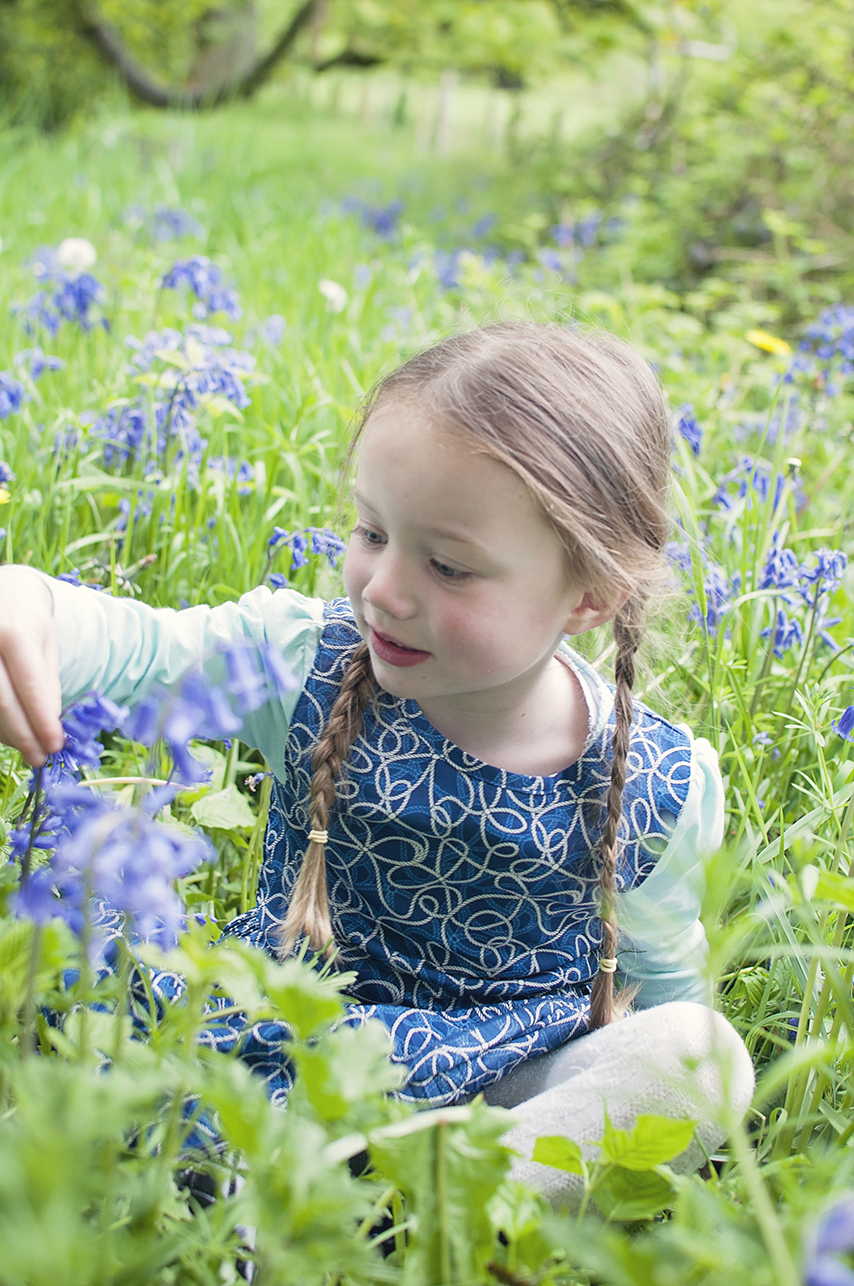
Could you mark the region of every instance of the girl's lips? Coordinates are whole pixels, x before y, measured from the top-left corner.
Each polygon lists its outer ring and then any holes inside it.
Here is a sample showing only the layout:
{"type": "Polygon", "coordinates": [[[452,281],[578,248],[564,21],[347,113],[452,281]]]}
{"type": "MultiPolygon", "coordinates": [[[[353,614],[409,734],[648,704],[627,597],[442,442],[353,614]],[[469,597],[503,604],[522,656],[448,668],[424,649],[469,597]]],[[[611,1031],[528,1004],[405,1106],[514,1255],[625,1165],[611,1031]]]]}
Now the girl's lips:
{"type": "Polygon", "coordinates": [[[422,663],[430,657],[431,653],[402,646],[392,640],[378,633],[374,628],[370,626],[370,646],[379,659],[397,667],[410,667],[422,663]]]}

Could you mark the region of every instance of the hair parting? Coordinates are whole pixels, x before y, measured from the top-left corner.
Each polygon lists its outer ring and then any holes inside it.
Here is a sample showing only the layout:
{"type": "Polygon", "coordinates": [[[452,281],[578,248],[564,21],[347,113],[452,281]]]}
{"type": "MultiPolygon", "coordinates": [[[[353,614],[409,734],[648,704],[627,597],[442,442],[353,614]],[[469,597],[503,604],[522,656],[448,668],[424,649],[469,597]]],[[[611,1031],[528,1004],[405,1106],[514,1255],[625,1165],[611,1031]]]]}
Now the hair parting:
{"type": "Polygon", "coordinates": [[[361,731],[363,713],[376,686],[367,644],[362,643],[356,649],[345,673],[340,692],[331,710],[328,722],[319,739],[313,755],[310,794],[311,831],[307,848],[292,895],[282,930],[280,956],[288,956],[299,936],[305,935],[312,950],[330,952],[334,943],[328,899],[325,854],[325,838],[330,814],[336,802],[336,789],[342,766],[353,743],[361,731]]]}

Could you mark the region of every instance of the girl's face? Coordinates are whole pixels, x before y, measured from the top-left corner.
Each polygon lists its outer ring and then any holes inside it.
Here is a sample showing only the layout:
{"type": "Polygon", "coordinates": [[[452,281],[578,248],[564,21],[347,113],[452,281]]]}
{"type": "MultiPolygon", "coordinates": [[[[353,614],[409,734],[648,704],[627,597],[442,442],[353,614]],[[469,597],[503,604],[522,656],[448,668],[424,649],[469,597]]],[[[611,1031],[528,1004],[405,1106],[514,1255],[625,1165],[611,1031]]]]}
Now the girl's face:
{"type": "Polygon", "coordinates": [[[344,581],[362,637],[368,642],[377,682],[393,695],[415,699],[428,717],[460,705],[486,713],[527,697],[553,659],[562,635],[577,634],[609,618],[612,613],[571,581],[559,540],[519,478],[498,460],[475,452],[451,432],[438,428],[413,403],[393,401],[379,405],[370,416],[361,441],[355,496],[358,518],[344,563],[344,581]]]}

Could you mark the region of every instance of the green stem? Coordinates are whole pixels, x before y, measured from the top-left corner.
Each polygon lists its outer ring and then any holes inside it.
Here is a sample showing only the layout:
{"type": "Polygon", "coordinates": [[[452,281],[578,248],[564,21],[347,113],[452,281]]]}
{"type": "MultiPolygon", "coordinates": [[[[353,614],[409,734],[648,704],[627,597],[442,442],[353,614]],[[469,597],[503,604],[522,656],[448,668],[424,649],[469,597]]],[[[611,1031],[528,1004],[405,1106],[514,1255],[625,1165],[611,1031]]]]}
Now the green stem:
{"type": "Polygon", "coordinates": [[[729,1132],[732,1151],[741,1171],[745,1186],[751,1199],[760,1234],[774,1272],[774,1279],[778,1286],[800,1286],[800,1275],[787,1246],[782,1226],[761,1175],[748,1139],[741,1121],[734,1121],[729,1132]]]}
{"type": "Polygon", "coordinates": [[[435,1176],[437,1211],[439,1272],[440,1286],[451,1286],[451,1258],[448,1228],[447,1156],[447,1124],[443,1121],[436,1126],[435,1141],[435,1176]]]}
{"type": "Polygon", "coordinates": [[[38,1039],[36,1025],[36,1009],[35,1000],[36,984],[43,932],[43,925],[34,923],[28,965],[24,1013],[24,1028],[22,1034],[22,1052],[25,1057],[38,1051],[38,1039]]]}

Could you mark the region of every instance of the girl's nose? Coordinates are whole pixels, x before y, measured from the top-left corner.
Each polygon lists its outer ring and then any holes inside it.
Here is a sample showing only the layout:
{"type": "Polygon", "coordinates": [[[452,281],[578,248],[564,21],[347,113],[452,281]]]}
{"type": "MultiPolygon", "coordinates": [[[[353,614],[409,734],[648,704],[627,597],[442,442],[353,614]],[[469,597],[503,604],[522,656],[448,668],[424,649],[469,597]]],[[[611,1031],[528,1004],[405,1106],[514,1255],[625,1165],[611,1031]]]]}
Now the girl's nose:
{"type": "Polygon", "coordinates": [[[363,601],[380,613],[402,620],[412,617],[415,612],[415,603],[411,585],[411,578],[403,561],[389,551],[375,559],[371,576],[364,588],[362,594],[363,601]]]}

